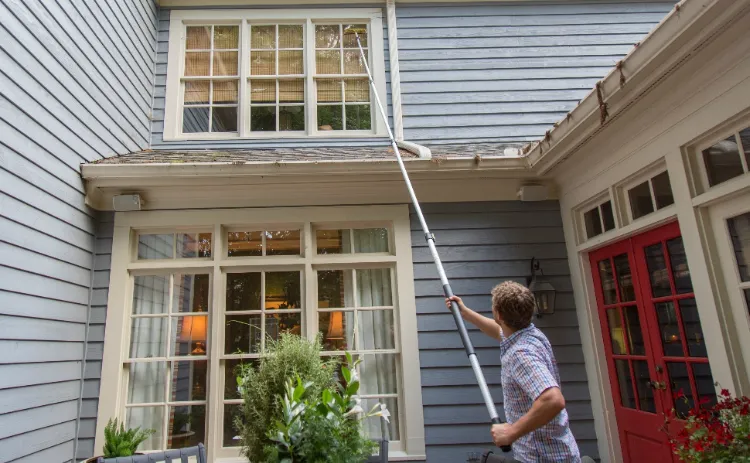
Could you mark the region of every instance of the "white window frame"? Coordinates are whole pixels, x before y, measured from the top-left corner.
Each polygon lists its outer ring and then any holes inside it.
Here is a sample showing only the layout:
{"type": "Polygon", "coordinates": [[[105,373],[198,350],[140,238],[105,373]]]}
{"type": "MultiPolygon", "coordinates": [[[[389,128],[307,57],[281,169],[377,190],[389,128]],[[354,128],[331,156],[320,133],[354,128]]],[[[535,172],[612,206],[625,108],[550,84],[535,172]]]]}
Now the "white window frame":
{"type": "Polygon", "coordinates": [[[164,141],[193,140],[307,138],[354,138],[387,136],[387,130],[376,103],[374,93],[370,91],[372,130],[336,131],[319,131],[315,122],[317,118],[317,106],[314,79],[315,60],[314,45],[314,24],[337,23],[367,24],[368,29],[369,65],[379,95],[384,98],[386,94],[384,44],[382,10],[378,8],[345,8],[323,9],[278,9],[174,10],[170,11],[170,23],[163,137],[164,141]],[[263,24],[281,23],[286,24],[303,24],[306,44],[303,54],[305,73],[305,132],[251,132],[249,116],[249,74],[248,70],[249,52],[249,25],[254,23],[263,24]],[[182,133],[183,85],[180,78],[183,74],[186,25],[227,25],[231,24],[240,26],[238,132],[234,133],[182,133]]]}
{"type": "Polygon", "coordinates": [[[317,317],[306,317],[304,313],[317,306],[316,291],[304,289],[311,284],[317,286],[316,269],[391,267],[394,283],[394,322],[397,326],[396,344],[400,345],[401,367],[398,376],[401,402],[400,419],[400,440],[390,443],[389,460],[425,460],[424,422],[422,405],[413,267],[411,256],[411,239],[409,211],[406,205],[393,206],[321,207],[191,211],[153,211],[116,213],[111,270],[95,448],[103,446],[103,430],[109,417],[124,418],[127,393],[123,364],[128,360],[133,275],[155,272],[191,272],[208,273],[211,279],[208,348],[209,366],[206,445],[210,462],[241,462],[238,448],[222,448],[222,434],[224,393],[222,359],[233,356],[223,354],[223,332],[217,322],[224,310],[227,269],[282,270],[294,268],[302,269],[304,306],[303,318],[304,332],[308,337],[317,333],[317,317]],[[302,237],[301,256],[226,257],[226,232],[244,224],[255,229],[269,226],[273,229],[300,227],[302,237]],[[212,229],[212,258],[137,260],[134,243],[140,230],[145,232],[212,229]],[[317,255],[314,238],[315,227],[358,228],[380,223],[390,224],[390,253],[317,255]]]}
{"type": "Polygon", "coordinates": [[[620,225],[620,221],[618,217],[616,203],[610,191],[608,191],[598,194],[592,198],[587,200],[575,208],[576,235],[577,235],[578,244],[594,239],[618,229],[620,225]],[[585,214],[595,208],[599,209],[600,219],[600,224],[602,228],[602,233],[589,237],[586,230],[585,223],[585,214]],[[615,227],[610,230],[606,230],[604,224],[604,219],[601,206],[608,201],[611,201],[615,227]]]}
{"type": "MultiPolygon", "coordinates": [[[[619,210],[623,213],[619,218],[621,224],[626,225],[641,221],[659,212],[667,210],[671,211],[676,208],[676,200],[670,205],[661,208],[657,208],[656,200],[652,182],[653,178],[665,172],[669,175],[669,172],[664,161],[660,161],[641,170],[614,186],[615,196],[619,205],[619,210]],[[634,219],[629,193],[633,189],[643,183],[647,183],[651,200],[653,211],[634,219]]],[[[671,186],[672,180],[670,176],[670,185],[674,199],[674,188],[671,186]]]]}

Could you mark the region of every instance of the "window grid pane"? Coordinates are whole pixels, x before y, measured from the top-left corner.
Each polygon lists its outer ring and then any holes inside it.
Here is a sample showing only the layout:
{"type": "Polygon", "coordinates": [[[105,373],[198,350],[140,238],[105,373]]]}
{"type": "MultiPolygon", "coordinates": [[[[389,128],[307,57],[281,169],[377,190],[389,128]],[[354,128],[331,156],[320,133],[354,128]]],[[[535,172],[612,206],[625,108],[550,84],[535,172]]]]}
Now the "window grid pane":
{"type": "Polygon", "coordinates": [[[183,80],[183,90],[182,133],[231,132],[238,132],[239,37],[240,33],[239,26],[233,25],[223,26],[186,26],[184,70],[183,77],[190,80],[183,80]],[[205,77],[205,80],[193,80],[194,77],[205,77]]]}
{"type": "Polygon", "coordinates": [[[305,131],[305,75],[303,25],[281,25],[251,25],[250,78],[250,131],[255,132],[305,131]],[[254,76],[265,76],[260,78],[254,76]]]}
{"type": "Polygon", "coordinates": [[[138,450],[155,450],[188,446],[205,440],[206,397],[208,372],[208,362],[206,358],[206,346],[209,329],[209,308],[210,276],[205,274],[138,275],[134,279],[133,307],[131,318],[130,359],[126,365],[128,382],[126,405],[126,419],[128,426],[140,426],[147,429],[155,429],[156,433],[140,446],[138,450]]]}

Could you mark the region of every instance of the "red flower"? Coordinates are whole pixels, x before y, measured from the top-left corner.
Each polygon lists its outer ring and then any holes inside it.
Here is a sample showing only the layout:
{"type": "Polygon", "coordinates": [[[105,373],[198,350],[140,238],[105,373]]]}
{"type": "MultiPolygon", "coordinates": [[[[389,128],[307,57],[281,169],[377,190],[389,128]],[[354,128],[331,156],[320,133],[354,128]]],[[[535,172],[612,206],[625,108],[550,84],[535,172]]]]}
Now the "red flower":
{"type": "Polygon", "coordinates": [[[685,397],[685,393],[683,388],[680,388],[678,392],[673,393],[673,399],[677,400],[676,399],[685,397]]]}
{"type": "Polygon", "coordinates": [[[722,389],[721,392],[721,396],[726,397],[730,397],[730,393],[728,389],[722,389]]]}

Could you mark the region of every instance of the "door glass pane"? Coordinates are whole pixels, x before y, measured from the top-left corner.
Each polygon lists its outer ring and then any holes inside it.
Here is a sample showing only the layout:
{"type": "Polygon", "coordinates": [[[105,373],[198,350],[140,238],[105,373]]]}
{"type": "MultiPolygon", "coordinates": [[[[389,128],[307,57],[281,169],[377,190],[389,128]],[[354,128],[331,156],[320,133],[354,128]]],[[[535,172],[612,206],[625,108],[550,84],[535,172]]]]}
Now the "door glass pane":
{"type": "Polygon", "coordinates": [[[629,341],[630,341],[629,347],[631,355],[645,355],[645,346],[639,318],[637,306],[628,306],[623,309],[623,314],[627,328],[629,341]]]}
{"type": "Polygon", "coordinates": [[[679,306],[688,349],[690,357],[707,357],[706,347],[698,312],[696,302],[694,298],[679,300],[679,306]]]}
{"type": "Polygon", "coordinates": [[[678,322],[673,303],[670,302],[656,304],[656,310],[660,333],[665,356],[684,356],[684,352],[682,344],[678,322]]]}
{"type": "Polygon", "coordinates": [[[354,251],[357,253],[365,253],[388,252],[389,248],[388,231],[386,228],[374,228],[370,229],[353,229],[354,247],[354,251]]]}
{"type": "Polygon", "coordinates": [[[611,263],[609,259],[600,261],[598,264],[604,302],[607,305],[617,303],[616,289],[614,280],[614,276],[611,263]]]}
{"type": "Polygon", "coordinates": [[[138,237],[138,259],[171,259],[174,255],[174,235],[170,234],[140,234],[138,237]]]}
{"type": "Polygon", "coordinates": [[[170,346],[170,354],[175,356],[206,355],[206,348],[208,328],[208,316],[189,315],[191,316],[172,317],[172,322],[170,346]]]}
{"type": "Polygon", "coordinates": [[[338,308],[353,307],[354,305],[352,294],[352,274],[351,270],[327,270],[318,272],[318,308],[338,308]]]}
{"type": "Polygon", "coordinates": [[[667,170],[651,179],[653,189],[655,196],[657,210],[675,203],[674,202],[669,176],[667,170]]]}
{"type": "Polygon", "coordinates": [[[238,388],[237,379],[238,374],[240,371],[240,367],[244,365],[252,365],[257,368],[258,359],[233,359],[229,360],[224,360],[224,373],[225,377],[224,388],[224,399],[237,399],[241,398],[238,388]]]}
{"type": "Polygon", "coordinates": [[[667,249],[669,254],[673,275],[675,285],[675,289],[678,294],[691,293],[693,289],[690,272],[687,261],[682,238],[678,237],[667,241],[667,249]]]}
{"type": "Polygon", "coordinates": [[[282,333],[290,333],[296,335],[301,335],[301,313],[277,313],[275,314],[267,314],[265,318],[266,337],[269,339],[277,340],[282,333]]]}
{"type": "Polygon", "coordinates": [[[130,358],[143,358],[166,357],[166,339],[168,318],[137,318],[133,320],[130,344],[130,358]]]}
{"type": "Polygon", "coordinates": [[[622,254],[614,257],[614,262],[620,294],[620,301],[624,302],[635,301],[635,294],[630,267],[627,254],[622,254]]]}
{"type": "Polygon", "coordinates": [[[612,342],[612,346],[613,354],[625,354],[627,353],[625,345],[626,345],[624,331],[622,325],[622,321],[620,316],[619,309],[614,308],[612,309],[606,309],[609,329],[612,342]]]}
{"type": "Polygon", "coordinates": [[[172,363],[172,377],[170,385],[171,391],[170,400],[174,402],[197,401],[206,399],[207,373],[207,361],[181,361],[172,363]]]}
{"type": "Polygon", "coordinates": [[[738,271],[741,281],[750,281],[750,212],[728,219],[727,223],[733,245],[738,271]]]}
{"type": "Polygon", "coordinates": [[[367,354],[361,356],[362,362],[359,367],[361,387],[359,393],[365,395],[394,394],[398,393],[397,358],[396,354],[367,354]]]}
{"type": "Polygon", "coordinates": [[[252,273],[231,273],[227,274],[227,284],[226,311],[239,311],[260,310],[261,304],[261,272],[254,272],[252,273]]]}
{"type": "Polygon", "coordinates": [[[170,278],[168,275],[164,276],[136,276],[134,279],[133,314],[164,314],[168,311],[169,303],[169,290],[170,278]]]}
{"type": "Polygon", "coordinates": [[[177,257],[182,258],[204,258],[211,257],[211,251],[212,237],[211,233],[186,234],[182,233],[177,235],[177,244],[176,242],[177,257]]]}
{"type": "Polygon", "coordinates": [[[261,315],[241,315],[237,316],[226,316],[225,339],[225,354],[252,353],[259,353],[261,349],[262,323],[261,315]]]}
{"type": "Polygon", "coordinates": [[[640,409],[647,412],[656,413],[656,408],[653,394],[653,390],[649,384],[651,380],[647,362],[642,360],[633,360],[633,366],[638,393],[640,409]]]}
{"type": "Polygon", "coordinates": [[[635,219],[644,216],[653,212],[654,208],[648,181],[646,181],[628,191],[628,193],[633,219],[635,219]]]}
{"type": "Polygon", "coordinates": [[[174,274],[173,300],[172,312],[178,312],[182,313],[193,312],[208,312],[209,286],[209,275],[174,274]]]}
{"type": "Polygon", "coordinates": [[[624,407],[636,409],[636,403],[632,385],[630,368],[628,360],[616,359],[615,362],[619,387],[620,390],[621,402],[624,407]]]}
{"type": "Polygon", "coordinates": [[[698,396],[699,404],[702,408],[709,408],[716,404],[717,400],[715,385],[712,375],[710,365],[707,363],[694,363],[692,365],[693,375],[698,396]]]}
{"type": "Polygon", "coordinates": [[[240,416],[242,409],[242,404],[225,404],[224,407],[223,441],[223,447],[236,447],[240,446],[240,438],[239,433],[234,424],[236,417],[240,416]]]}
{"type": "Polygon", "coordinates": [[[228,232],[228,257],[251,256],[262,256],[262,232],[259,231],[249,232],[228,232]]]}
{"type": "Polygon", "coordinates": [[[398,402],[396,398],[391,397],[389,398],[370,398],[362,400],[362,408],[368,411],[378,403],[385,404],[391,415],[390,423],[380,419],[371,419],[365,420],[364,427],[365,433],[370,439],[377,440],[384,438],[389,441],[400,440],[399,422],[398,415],[399,415],[398,402]]]}
{"type": "Polygon", "coordinates": [[[384,269],[370,269],[356,270],[358,299],[360,307],[393,306],[391,284],[391,276],[390,269],[384,269]]]}
{"type": "Polygon", "coordinates": [[[165,399],[167,375],[167,362],[144,362],[142,363],[133,363],[128,366],[129,371],[128,390],[128,404],[134,404],[163,402],[165,399]]]}
{"type": "Polygon", "coordinates": [[[286,309],[299,309],[301,306],[301,289],[300,272],[292,271],[294,272],[265,272],[265,310],[286,309]]]}
{"type": "Polygon", "coordinates": [[[319,313],[319,330],[325,351],[351,350],[354,349],[354,312],[350,311],[336,311],[334,312],[325,312],[319,313]]]}
{"type": "Polygon", "coordinates": [[[393,310],[388,309],[384,310],[357,311],[358,324],[359,350],[391,349],[395,349],[395,336],[393,310]]]}
{"type": "Polygon", "coordinates": [[[687,366],[684,362],[669,362],[667,365],[668,374],[672,392],[674,399],[674,407],[678,417],[686,417],[691,409],[694,407],[694,403],[687,366]]]}
{"type": "Polygon", "coordinates": [[[644,248],[649,276],[651,284],[652,294],[654,298],[672,295],[671,290],[669,277],[661,243],[658,243],[644,248]]]}
{"type": "Polygon", "coordinates": [[[163,448],[163,435],[164,413],[165,407],[160,406],[154,407],[130,407],[127,409],[126,428],[154,429],[156,431],[138,447],[137,451],[158,450],[163,448]]]}
{"type": "Polygon", "coordinates": [[[710,187],[713,186],[743,174],[743,169],[736,139],[734,134],[726,139],[715,144],[702,152],[710,187]]]}
{"type": "Polygon", "coordinates": [[[181,406],[169,407],[169,419],[167,446],[168,449],[177,449],[187,447],[196,446],[200,443],[205,442],[205,437],[206,405],[189,405],[181,406]]]}

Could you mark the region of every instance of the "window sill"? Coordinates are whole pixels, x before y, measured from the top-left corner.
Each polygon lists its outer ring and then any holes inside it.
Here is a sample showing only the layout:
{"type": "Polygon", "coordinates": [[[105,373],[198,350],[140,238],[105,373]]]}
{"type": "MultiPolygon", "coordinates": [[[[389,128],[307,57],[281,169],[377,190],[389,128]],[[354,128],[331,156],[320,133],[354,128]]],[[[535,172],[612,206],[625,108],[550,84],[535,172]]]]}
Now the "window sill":
{"type": "Polygon", "coordinates": [[[208,134],[204,133],[192,135],[182,135],[171,137],[164,137],[163,142],[194,141],[220,141],[231,140],[248,141],[277,140],[281,139],[288,140],[297,140],[301,141],[308,140],[333,139],[348,139],[387,138],[387,133],[364,132],[360,131],[353,131],[351,132],[324,132],[307,135],[303,133],[297,132],[286,134],[276,132],[265,135],[241,136],[237,134],[208,134]]]}

